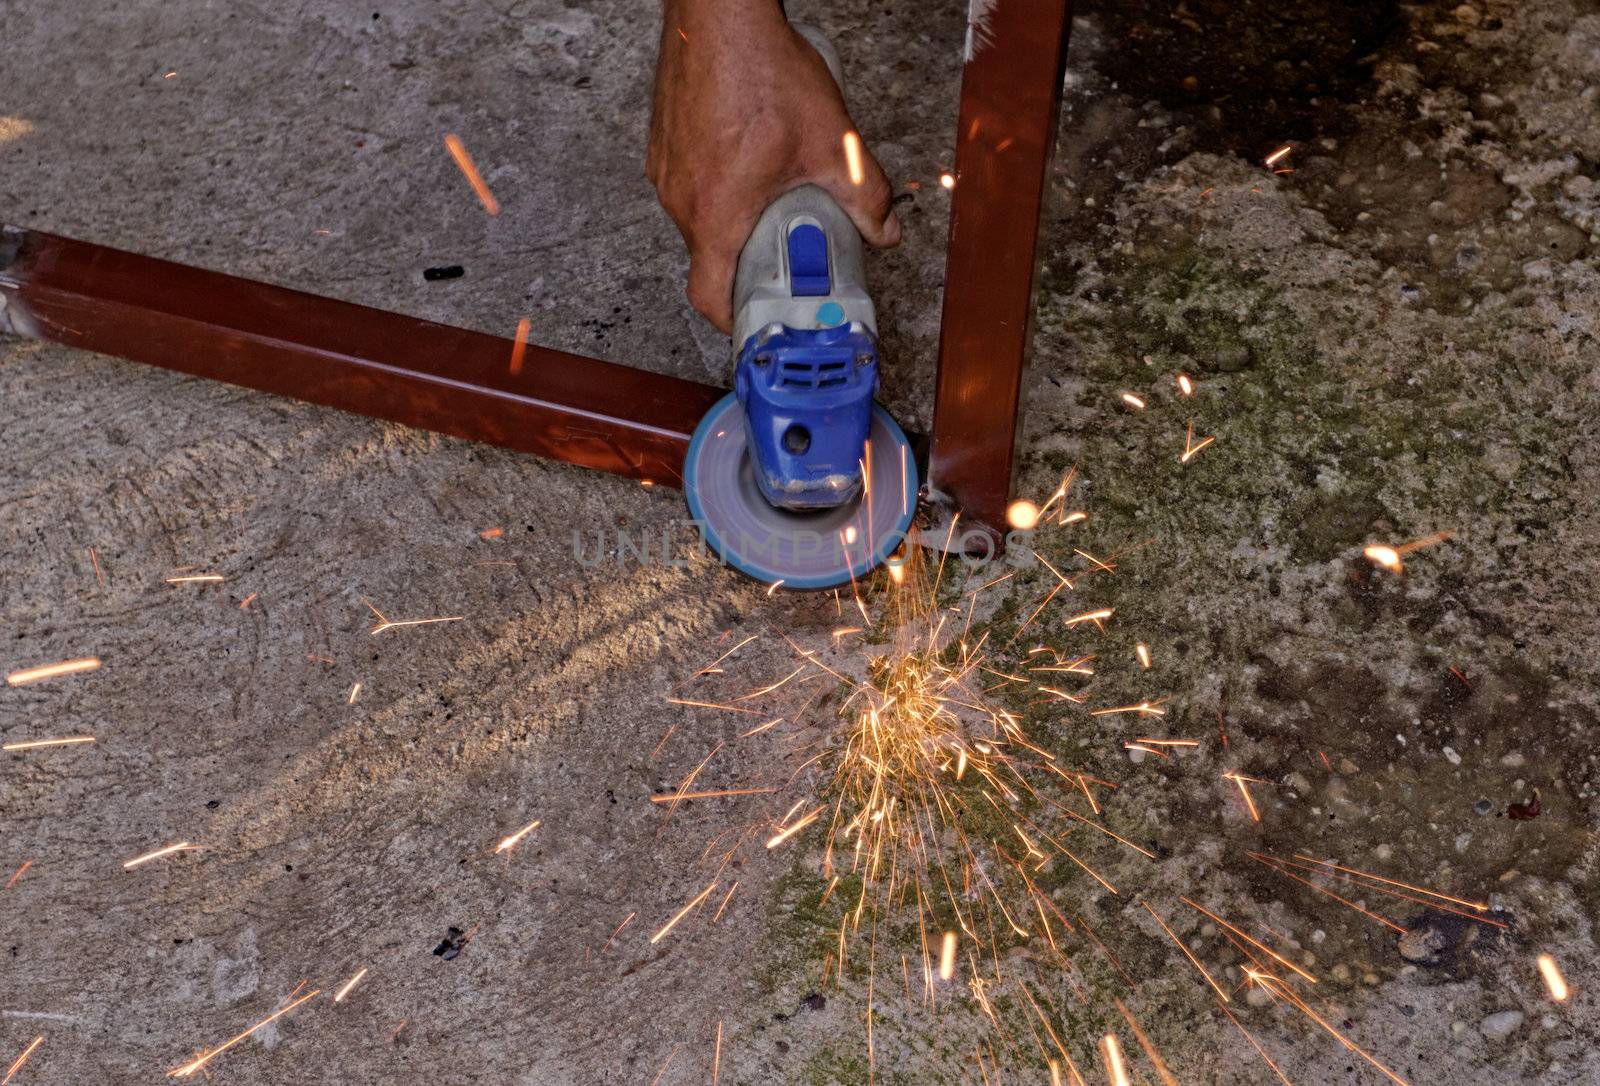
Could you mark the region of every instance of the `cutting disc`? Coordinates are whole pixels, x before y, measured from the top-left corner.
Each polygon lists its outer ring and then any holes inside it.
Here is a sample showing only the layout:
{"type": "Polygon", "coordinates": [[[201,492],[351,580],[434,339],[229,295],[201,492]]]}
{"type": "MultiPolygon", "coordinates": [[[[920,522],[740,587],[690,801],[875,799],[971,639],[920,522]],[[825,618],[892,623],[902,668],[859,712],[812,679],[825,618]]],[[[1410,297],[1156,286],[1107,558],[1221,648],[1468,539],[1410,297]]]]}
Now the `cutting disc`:
{"type": "Polygon", "coordinates": [[[757,484],[744,414],[735,394],[730,393],[707,413],[695,432],[685,461],[684,483],[690,509],[709,550],[725,563],[758,580],[790,588],[821,589],[847,584],[881,564],[905,539],[916,505],[919,482],[909,443],[900,428],[882,407],[875,403],[866,456],[866,485],[859,497],[836,508],[814,512],[797,512],[774,507],[764,498],[757,484]]]}

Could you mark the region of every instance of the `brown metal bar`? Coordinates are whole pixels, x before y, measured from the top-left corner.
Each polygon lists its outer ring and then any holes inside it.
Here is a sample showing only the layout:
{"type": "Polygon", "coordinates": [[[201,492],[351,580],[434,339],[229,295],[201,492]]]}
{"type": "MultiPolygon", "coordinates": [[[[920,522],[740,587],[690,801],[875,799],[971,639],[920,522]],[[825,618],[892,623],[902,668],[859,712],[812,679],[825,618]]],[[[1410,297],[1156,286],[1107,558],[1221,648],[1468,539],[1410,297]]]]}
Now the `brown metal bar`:
{"type": "Polygon", "coordinates": [[[511,340],[52,235],[0,226],[0,331],[9,331],[636,478],[677,486],[693,428],[724,392],[711,386],[528,344],[519,375],[510,375],[511,340]]]}
{"type": "Polygon", "coordinates": [[[929,471],[930,486],[960,509],[965,520],[1003,532],[1014,476],[1023,376],[1029,350],[1040,216],[1050,176],[1070,25],[1070,0],[996,0],[981,32],[974,32],[974,50],[964,69],[956,148],[955,175],[929,471]]]}

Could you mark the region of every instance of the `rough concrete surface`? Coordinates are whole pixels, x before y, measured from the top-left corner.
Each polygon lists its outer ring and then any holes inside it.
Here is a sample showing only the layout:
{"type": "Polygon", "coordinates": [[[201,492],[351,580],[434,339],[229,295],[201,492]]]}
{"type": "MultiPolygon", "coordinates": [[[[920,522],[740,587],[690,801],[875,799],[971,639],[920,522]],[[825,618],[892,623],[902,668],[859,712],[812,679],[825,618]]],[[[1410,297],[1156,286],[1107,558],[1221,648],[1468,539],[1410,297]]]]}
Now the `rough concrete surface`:
{"type": "MultiPolygon", "coordinates": [[[[1303,1016],[1241,985],[1240,956],[1178,893],[1239,917],[1320,976],[1313,999],[1324,1019],[1409,1082],[1598,1082],[1595,830],[1599,359],[1600,12],[1583,0],[1099,3],[1078,11],[1046,243],[1023,490],[1044,497],[1075,463],[1081,525],[1040,531],[1030,543],[1077,584],[993,660],[1004,671],[1035,643],[1098,656],[1084,707],[998,691],[1039,742],[1119,785],[1104,818],[1158,857],[1086,840],[1086,855],[1121,893],[1056,869],[1050,893],[1106,938],[1137,990],[1080,934],[1071,945],[1088,996],[1056,981],[1057,1029],[1091,1082],[1100,1033],[1119,1028],[1138,1082],[1163,1081],[1110,1004],[1122,997],[1180,1082],[1280,1082],[1138,902],[1149,901],[1231,993],[1238,1018],[1296,1084],[1390,1081],[1303,1016]],[[1315,876],[1312,881],[1400,922],[1402,935],[1249,859],[1247,851],[1324,858],[1489,905],[1499,927],[1315,876]],[[1408,555],[1398,577],[1362,558],[1363,545],[1452,536],[1408,555]],[[1122,748],[1152,730],[1203,743],[1161,759],[1122,748]],[[1554,1003],[1533,963],[1553,953],[1574,993],[1554,1003]],[[1164,717],[1089,716],[1089,709],[1163,698],[1164,717]],[[1226,771],[1255,777],[1256,823],[1226,771]],[[1188,426],[1216,441],[1180,464],[1188,426]],[[1065,617],[1112,606],[1103,633],[1065,617]]],[[[370,970],[343,1002],[317,996],[206,1065],[222,1083],[694,1083],[826,1083],[867,1081],[866,974],[822,978],[829,925],[815,839],[738,854],[737,892],[715,923],[704,909],[656,944],[648,938],[705,885],[706,857],[752,824],[739,800],[652,804],[724,742],[696,786],[731,789],[807,777],[789,740],[738,742],[747,719],[665,702],[721,651],[754,634],[738,665],[751,687],[791,666],[777,630],[849,669],[832,599],[775,597],[698,558],[684,568],[597,557],[596,531],[663,532],[683,517],[679,494],[36,342],[0,342],[0,669],[97,654],[99,672],[0,691],[4,741],[92,733],[97,743],[0,755],[1,1059],[43,1035],[16,1084],[148,1082],[309,993],[370,970]],[[367,600],[391,618],[462,617],[373,635],[367,600]],[[124,871],[127,859],[181,840],[205,846],[124,871]],[[183,570],[222,573],[223,583],[167,584],[183,570]],[[507,854],[495,843],[536,818],[542,823],[507,854]]],[[[47,5],[0,1],[0,219],[503,334],[526,314],[539,342],[712,381],[726,377],[727,347],[682,302],[683,252],[641,174],[655,12],[615,0],[270,5],[179,0],[47,5]],[[439,143],[459,132],[505,209],[487,218],[439,143]],[[460,263],[464,278],[429,283],[424,267],[460,263]]],[[[861,128],[905,193],[906,243],[871,266],[892,360],[884,399],[908,426],[927,426],[947,201],[935,181],[949,154],[966,5],[794,3],[840,43],[861,128]]],[[[1001,1031],[957,988],[934,1014],[905,1009],[896,946],[884,945],[871,1073],[880,1082],[1049,1081],[1018,995],[995,989],[1001,1031]]],[[[1055,581],[1019,547],[1016,576],[985,594],[983,624],[1002,646],[1055,581]]],[[[785,726],[828,734],[821,708],[785,726]]]]}

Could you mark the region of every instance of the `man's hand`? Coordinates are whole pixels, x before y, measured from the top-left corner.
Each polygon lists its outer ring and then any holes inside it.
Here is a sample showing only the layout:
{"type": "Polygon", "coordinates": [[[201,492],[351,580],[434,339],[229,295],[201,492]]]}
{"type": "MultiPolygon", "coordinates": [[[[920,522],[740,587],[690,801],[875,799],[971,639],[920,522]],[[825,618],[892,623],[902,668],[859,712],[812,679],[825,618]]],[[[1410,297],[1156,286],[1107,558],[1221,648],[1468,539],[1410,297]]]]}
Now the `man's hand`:
{"type": "Polygon", "coordinates": [[[664,0],[664,23],[656,77],[647,174],[687,244],[691,259],[687,295],[693,306],[724,332],[731,331],[733,281],[739,253],[761,213],[776,197],[806,182],[818,184],[848,213],[867,242],[882,248],[898,243],[901,228],[891,209],[889,184],[877,161],[862,147],[860,184],[852,184],[843,141],[854,128],[840,93],[820,55],[788,25],[776,0],[664,0]]]}

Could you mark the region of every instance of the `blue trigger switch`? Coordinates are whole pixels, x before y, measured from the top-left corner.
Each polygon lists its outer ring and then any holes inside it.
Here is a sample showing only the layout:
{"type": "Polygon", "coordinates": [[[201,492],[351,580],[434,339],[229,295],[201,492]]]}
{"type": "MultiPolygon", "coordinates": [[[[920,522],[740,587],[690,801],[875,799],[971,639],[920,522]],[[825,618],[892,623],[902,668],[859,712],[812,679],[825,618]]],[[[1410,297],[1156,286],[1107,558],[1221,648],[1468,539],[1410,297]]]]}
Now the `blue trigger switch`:
{"type": "Polygon", "coordinates": [[[787,236],[788,261],[792,297],[827,296],[831,289],[826,235],[820,227],[812,224],[802,224],[794,227],[787,236]]]}

